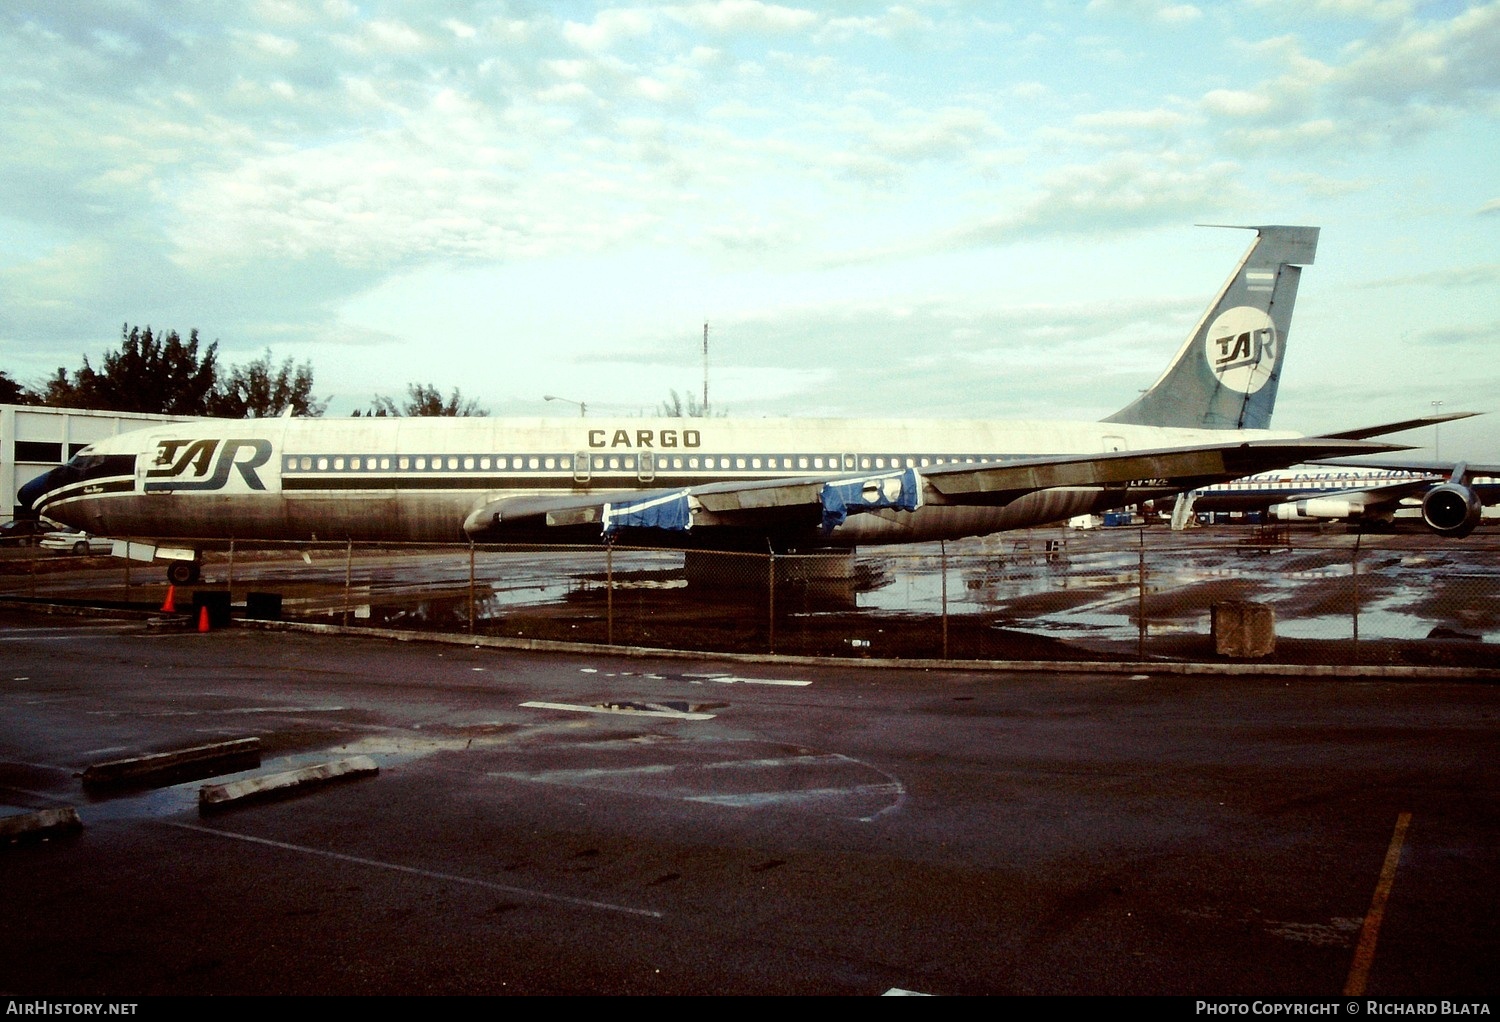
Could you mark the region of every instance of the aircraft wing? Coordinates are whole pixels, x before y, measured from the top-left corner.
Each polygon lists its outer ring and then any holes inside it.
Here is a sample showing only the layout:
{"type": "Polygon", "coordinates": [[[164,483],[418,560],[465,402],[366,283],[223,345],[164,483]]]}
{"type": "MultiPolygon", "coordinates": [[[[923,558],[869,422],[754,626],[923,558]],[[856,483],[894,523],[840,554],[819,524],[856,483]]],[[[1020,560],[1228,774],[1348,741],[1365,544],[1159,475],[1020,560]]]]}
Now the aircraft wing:
{"type": "Polygon", "coordinates": [[[1404,500],[1424,494],[1436,483],[1442,482],[1441,477],[1428,476],[1365,487],[1358,487],[1335,491],[1311,491],[1289,495],[1278,499],[1276,503],[1293,504],[1300,500],[1317,500],[1343,503],[1350,511],[1365,514],[1393,509],[1404,500]]]}
{"type": "Polygon", "coordinates": [[[754,480],[732,480],[685,487],[579,492],[571,494],[499,497],[479,503],[462,525],[470,539],[503,539],[507,534],[593,525],[606,535],[623,526],[683,531],[718,527],[756,529],[836,528],[848,514],[890,509],[911,511],[925,505],[1004,505],[1038,490],[1095,487],[1137,487],[1181,491],[1320,458],[1386,453],[1409,448],[1371,440],[1319,437],[1225,442],[1187,447],[929,465],[925,467],[754,480]]]}
{"type": "Polygon", "coordinates": [[[1325,435],[1326,439],[1365,439],[1427,426],[1439,425],[1443,423],[1476,416],[1483,413],[1475,412],[1452,412],[1425,416],[1325,435]]]}
{"type": "Polygon", "coordinates": [[[1461,464],[1467,476],[1480,476],[1493,477],[1500,476],[1500,464],[1483,464],[1471,462],[1457,462],[1452,460],[1408,459],[1384,457],[1369,458],[1359,457],[1355,458],[1318,458],[1311,464],[1419,473],[1430,476],[1449,477],[1461,464]]]}

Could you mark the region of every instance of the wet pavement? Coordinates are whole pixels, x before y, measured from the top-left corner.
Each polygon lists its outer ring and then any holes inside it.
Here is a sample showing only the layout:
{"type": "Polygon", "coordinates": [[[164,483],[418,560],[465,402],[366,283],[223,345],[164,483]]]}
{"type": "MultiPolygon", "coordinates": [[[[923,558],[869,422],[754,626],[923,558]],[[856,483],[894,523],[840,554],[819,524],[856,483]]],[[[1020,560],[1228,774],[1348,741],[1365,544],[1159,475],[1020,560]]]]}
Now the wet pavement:
{"type": "Polygon", "coordinates": [[[620,657],[598,649],[551,653],[230,628],[204,633],[97,615],[46,616],[11,607],[0,613],[0,814],[74,805],[85,825],[77,835],[0,847],[0,994],[23,997],[279,994],[941,994],[1133,994],[1339,997],[1349,983],[1382,870],[1399,838],[1399,857],[1363,989],[1371,996],[1466,999],[1492,991],[1500,891],[1500,686],[1431,676],[1394,679],[960,670],[768,663],[701,655],[620,657]],[[247,737],[261,740],[264,773],[362,754],[379,764],[378,775],[206,816],[197,810],[198,781],[128,793],[86,794],[81,772],[101,761],[247,737]]]}
{"type": "MultiPolygon", "coordinates": [[[[775,592],[767,588],[771,564],[763,557],[602,548],[348,549],[335,545],[208,556],[203,583],[182,594],[186,607],[198,590],[227,590],[247,615],[252,595],[270,596],[287,619],[368,627],[457,632],[500,637],[734,652],[918,659],[1225,662],[1212,643],[1212,608],[1224,602],[1260,603],[1274,615],[1276,648],[1260,657],[1266,663],[1495,668],[1500,634],[1500,543],[1491,527],[1459,542],[1420,533],[1363,536],[1338,529],[1225,527],[1177,533],[1155,527],[1035,530],[954,543],[865,551],[823,576],[802,567],[818,559],[777,558],[775,592]]],[[[167,594],[160,570],[101,558],[56,558],[0,562],[0,596],[154,609],[167,594]]]]}

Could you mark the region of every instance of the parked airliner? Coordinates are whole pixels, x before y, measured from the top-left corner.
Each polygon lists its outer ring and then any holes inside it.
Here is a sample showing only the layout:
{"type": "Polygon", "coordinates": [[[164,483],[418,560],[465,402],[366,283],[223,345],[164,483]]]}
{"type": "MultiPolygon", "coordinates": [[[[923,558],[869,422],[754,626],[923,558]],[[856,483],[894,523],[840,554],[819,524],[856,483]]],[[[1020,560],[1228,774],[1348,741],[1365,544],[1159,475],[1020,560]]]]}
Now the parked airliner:
{"type": "Polygon", "coordinates": [[[1182,498],[1188,506],[1174,518],[1174,524],[1193,512],[1261,512],[1274,520],[1298,522],[1319,521],[1346,521],[1363,525],[1389,525],[1398,517],[1418,517],[1429,530],[1440,535],[1459,538],[1469,535],[1480,522],[1484,506],[1500,503],[1500,466],[1383,461],[1379,464],[1340,462],[1300,466],[1256,474],[1192,491],[1182,498]]]}
{"type": "Polygon", "coordinates": [[[1369,438],[1433,422],[1436,416],[1311,438],[1269,428],[1302,268],[1313,262],[1319,231],[1315,226],[1259,226],[1250,246],[1159,379],[1131,404],[1100,422],[899,420],[567,419],[401,418],[202,420],[159,425],[100,441],[21,489],[21,501],[45,516],[99,535],[138,540],[132,547],[168,561],[172,580],[192,580],[199,552],[232,541],[280,540],[572,542],[599,538],[703,548],[799,550],[954,538],[1039,525],[1129,505],[1308,460],[1405,449],[1369,438]]]}

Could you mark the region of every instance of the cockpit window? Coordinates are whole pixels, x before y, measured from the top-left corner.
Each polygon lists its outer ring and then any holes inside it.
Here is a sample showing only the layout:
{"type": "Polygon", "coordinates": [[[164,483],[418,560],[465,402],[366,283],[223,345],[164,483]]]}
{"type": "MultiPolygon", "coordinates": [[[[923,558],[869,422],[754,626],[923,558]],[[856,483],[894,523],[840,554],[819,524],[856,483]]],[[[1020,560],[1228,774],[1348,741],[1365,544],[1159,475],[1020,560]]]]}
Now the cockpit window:
{"type": "Polygon", "coordinates": [[[79,481],[97,478],[121,476],[132,476],[135,471],[135,455],[98,455],[90,453],[91,448],[86,448],[68,462],[68,467],[76,473],[79,481]]]}

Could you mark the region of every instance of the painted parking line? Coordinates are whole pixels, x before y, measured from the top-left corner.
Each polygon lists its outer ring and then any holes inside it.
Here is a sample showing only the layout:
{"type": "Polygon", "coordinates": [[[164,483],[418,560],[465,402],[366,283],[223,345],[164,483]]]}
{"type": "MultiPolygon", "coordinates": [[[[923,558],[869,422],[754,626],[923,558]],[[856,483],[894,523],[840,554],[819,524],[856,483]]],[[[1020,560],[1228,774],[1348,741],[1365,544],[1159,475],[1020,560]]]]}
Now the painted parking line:
{"type": "Polygon", "coordinates": [[[809,754],[700,761],[690,757],[671,761],[523,771],[498,771],[487,775],[516,782],[550,784],[735,808],[780,807],[842,816],[867,822],[899,808],[906,798],[902,782],[865,763],[839,754],[809,754]]]}
{"type": "Polygon", "coordinates": [[[1372,899],[1371,906],[1365,917],[1348,978],[1343,992],[1345,996],[1358,996],[1364,994],[1369,972],[1373,963],[1376,944],[1386,905],[1395,877],[1411,815],[1408,811],[1398,815],[1394,831],[1372,899]]]}
{"type": "MultiPolygon", "coordinates": [[[[720,684],[749,684],[775,686],[804,687],[813,684],[809,679],[781,679],[752,677],[716,672],[714,673],[689,673],[676,676],[693,684],[708,682],[720,684]]],[[[617,672],[600,670],[594,667],[585,667],[578,669],[581,674],[602,674],[608,677],[640,677],[657,681],[671,679],[657,674],[637,674],[632,671],[617,672]]]]}
{"type": "Polygon", "coordinates": [[[135,631],[140,631],[140,626],[133,624],[107,625],[82,626],[62,631],[58,629],[7,629],[0,633],[0,642],[66,642],[74,644],[79,643],[82,636],[93,634],[124,634],[135,631]]]}
{"type": "Polygon", "coordinates": [[[180,822],[164,821],[169,826],[226,839],[271,847],[306,855],[498,892],[531,899],[623,914],[653,918],[664,918],[663,912],[589,899],[571,897],[447,873],[429,870],[321,849],[278,841],[180,822]]]}
{"type": "Polygon", "coordinates": [[[575,712],[656,717],[695,720],[706,720],[715,718],[716,714],[666,709],[637,708],[623,703],[615,705],[588,705],[530,701],[519,704],[522,708],[548,709],[575,712]]]}
{"type": "Polygon", "coordinates": [[[845,800],[860,798],[894,800],[904,792],[900,783],[886,783],[834,788],[789,789],[731,794],[707,794],[687,797],[689,801],[733,808],[750,808],[793,805],[801,803],[815,803],[832,799],[845,800]]]}
{"type": "Polygon", "coordinates": [[[811,685],[811,680],[758,678],[723,674],[684,674],[683,678],[695,681],[709,681],[720,684],[751,684],[775,686],[804,687],[811,685]]]}

